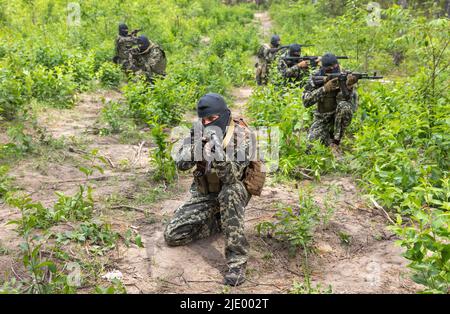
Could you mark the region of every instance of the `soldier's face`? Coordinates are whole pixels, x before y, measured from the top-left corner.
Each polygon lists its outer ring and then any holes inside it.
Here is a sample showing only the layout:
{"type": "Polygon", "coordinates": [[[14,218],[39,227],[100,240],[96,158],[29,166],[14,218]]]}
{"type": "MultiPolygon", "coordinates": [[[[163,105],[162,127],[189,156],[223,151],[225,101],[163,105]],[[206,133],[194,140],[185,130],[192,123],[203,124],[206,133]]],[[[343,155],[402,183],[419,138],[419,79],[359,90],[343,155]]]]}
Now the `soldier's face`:
{"type": "Polygon", "coordinates": [[[206,126],[215,121],[219,118],[219,115],[213,115],[206,117],[202,118],[202,124],[206,126]]]}
{"type": "Polygon", "coordinates": [[[337,64],[330,66],[324,68],[325,73],[332,73],[338,69],[339,67],[339,65],[337,64]]]}

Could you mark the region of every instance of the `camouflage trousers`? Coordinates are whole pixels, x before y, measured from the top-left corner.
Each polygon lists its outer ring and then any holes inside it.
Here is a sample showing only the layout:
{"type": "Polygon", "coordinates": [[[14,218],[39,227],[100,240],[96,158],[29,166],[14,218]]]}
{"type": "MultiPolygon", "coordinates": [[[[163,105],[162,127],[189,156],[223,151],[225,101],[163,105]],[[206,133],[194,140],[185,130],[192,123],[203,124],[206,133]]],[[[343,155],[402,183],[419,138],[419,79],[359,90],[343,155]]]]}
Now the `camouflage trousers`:
{"type": "Polygon", "coordinates": [[[317,110],[314,114],[314,120],[310,128],[308,136],[308,141],[320,140],[325,145],[330,145],[332,139],[339,143],[343,136],[345,129],[350,125],[353,115],[356,110],[356,105],[349,101],[339,101],[337,105],[336,111],[327,113],[319,113],[317,110]]]}
{"type": "Polygon", "coordinates": [[[268,82],[268,66],[267,62],[263,62],[259,61],[256,65],[256,81],[258,85],[266,85],[268,82]]]}
{"type": "Polygon", "coordinates": [[[233,268],[246,264],[248,252],[248,243],[244,233],[244,217],[245,207],[248,203],[251,197],[242,182],[238,182],[233,184],[224,185],[219,193],[212,193],[206,196],[201,196],[194,193],[189,201],[178,208],[175,212],[174,216],[166,227],[164,234],[165,240],[169,246],[175,246],[184,245],[193,241],[211,236],[216,233],[223,231],[225,238],[225,255],[228,267],[233,268]]]}

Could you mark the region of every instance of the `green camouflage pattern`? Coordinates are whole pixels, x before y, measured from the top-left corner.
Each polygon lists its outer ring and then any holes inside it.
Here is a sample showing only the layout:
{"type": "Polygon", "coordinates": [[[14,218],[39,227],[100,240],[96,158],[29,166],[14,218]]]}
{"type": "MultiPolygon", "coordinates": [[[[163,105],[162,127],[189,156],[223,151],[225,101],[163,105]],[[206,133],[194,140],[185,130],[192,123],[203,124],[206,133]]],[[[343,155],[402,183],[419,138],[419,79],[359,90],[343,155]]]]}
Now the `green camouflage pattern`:
{"type": "Polygon", "coordinates": [[[269,69],[271,64],[275,59],[277,53],[271,50],[273,48],[268,44],[263,44],[260,48],[258,54],[258,60],[256,64],[255,63],[256,71],[256,81],[258,85],[266,85],[268,82],[269,69]]]}
{"type": "Polygon", "coordinates": [[[155,75],[160,75],[165,76],[166,64],[166,60],[164,51],[157,45],[152,42],[149,47],[143,52],[140,52],[139,48],[135,47],[130,50],[129,59],[130,68],[137,74],[145,75],[150,81],[155,75]]]}
{"type": "Polygon", "coordinates": [[[116,39],[115,44],[115,48],[116,56],[118,64],[121,64],[124,68],[128,69],[130,65],[130,51],[134,45],[138,44],[138,41],[137,37],[133,36],[123,36],[119,35],[116,39]]]}
{"type": "MultiPolygon", "coordinates": [[[[314,113],[314,119],[309,131],[308,136],[308,141],[320,140],[325,145],[330,145],[332,141],[339,144],[344,134],[345,130],[350,124],[354,113],[356,112],[358,104],[358,97],[356,92],[354,89],[349,100],[344,100],[341,92],[330,92],[335,96],[337,105],[335,111],[322,113],[317,110],[314,113]]],[[[304,107],[310,107],[316,104],[319,108],[325,100],[323,99],[327,96],[323,86],[315,86],[313,81],[311,78],[306,85],[302,96],[304,107]]],[[[317,75],[318,73],[312,74],[317,75]]]]}
{"type": "MultiPolygon", "coordinates": [[[[195,181],[191,184],[191,199],[177,209],[173,217],[166,227],[164,235],[167,244],[173,246],[184,245],[193,241],[211,236],[216,233],[223,231],[225,238],[225,256],[229,268],[245,266],[248,258],[248,242],[244,233],[244,220],[245,208],[251,197],[247,190],[242,182],[245,170],[250,163],[250,138],[236,136],[234,142],[237,147],[233,153],[234,160],[212,161],[212,168],[217,174],[222,185],[220,192],[203,195],[200,191],[195,181]]],[[[186,158],[192,158],[195,148],[188,137],[178,152],[176,158],[176,164],[179,170],[187,170],[192,168],[197,164],[193,161],[186,161],[186,158]]],[[[243,131],[237,125],[234,132],[238,134],[243,131]]]]}
{"type": "Polygon", "coordinates": [[[286,51],[285,53],[280,56],[278,64],[278,70],[284,79],[289,82],[294,82],[294,83],[298,82],[302,83],[307,79],[309,72],[307,69],[302,69],[298,67],[296,62],[290,62],[284,59],[284,57],[288,57],[289,55],[289,51],[286,51]]]}

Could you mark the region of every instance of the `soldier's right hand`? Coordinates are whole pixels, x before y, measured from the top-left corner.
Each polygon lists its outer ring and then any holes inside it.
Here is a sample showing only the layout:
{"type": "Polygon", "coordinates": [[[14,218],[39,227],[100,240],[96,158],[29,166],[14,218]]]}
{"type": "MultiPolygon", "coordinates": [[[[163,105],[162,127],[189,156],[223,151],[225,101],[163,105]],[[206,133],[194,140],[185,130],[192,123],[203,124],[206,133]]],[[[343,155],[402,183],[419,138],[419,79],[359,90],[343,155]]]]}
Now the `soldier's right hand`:
{"type": "Polygon", "coordinates": [[[324,84],[324,91],[328,93],[329,92],[334,91],[338,89],[339,89],[339,85],[338,78],[334,78],[328,81],[324,84]]]}

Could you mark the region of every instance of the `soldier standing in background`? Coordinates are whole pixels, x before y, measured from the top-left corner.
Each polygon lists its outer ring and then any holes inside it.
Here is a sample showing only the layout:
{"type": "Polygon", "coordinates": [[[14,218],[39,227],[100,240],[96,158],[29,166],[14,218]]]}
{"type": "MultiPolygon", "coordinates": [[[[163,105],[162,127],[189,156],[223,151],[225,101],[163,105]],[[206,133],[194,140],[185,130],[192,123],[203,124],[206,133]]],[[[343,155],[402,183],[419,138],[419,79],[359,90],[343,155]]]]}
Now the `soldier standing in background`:
{"type": "Polygon", "coordinates": [[[280,39],[279,35],[272,35],[271,39],[270,44],[263,44],[260,48],[257,56],[259,61],[255,64],[256,70],[256,81],[258,85],[266,85],[268,81],[269,68],[271,63],[273,62],[279,49],[280,45],[280,39]]]}
{"type": "Polygon", "coordinates": [[[136,35],[139,30],[135,30],[131,33],[128,32],[128,27],[125,23],[120,23],[118,29],[118,35],[115,41],[115,55],[113,59],[114,63],[122,65],[122,69],[129,69],[130,65],[129,62],[129,58],[130,50],[134,45],[138,44],[138,39],[136,35]]]}

